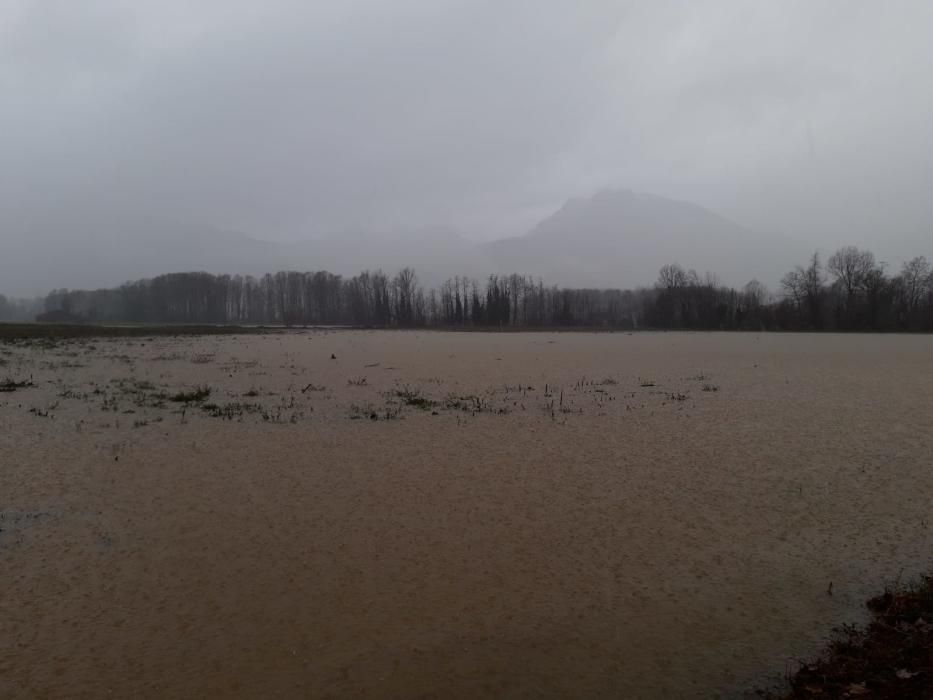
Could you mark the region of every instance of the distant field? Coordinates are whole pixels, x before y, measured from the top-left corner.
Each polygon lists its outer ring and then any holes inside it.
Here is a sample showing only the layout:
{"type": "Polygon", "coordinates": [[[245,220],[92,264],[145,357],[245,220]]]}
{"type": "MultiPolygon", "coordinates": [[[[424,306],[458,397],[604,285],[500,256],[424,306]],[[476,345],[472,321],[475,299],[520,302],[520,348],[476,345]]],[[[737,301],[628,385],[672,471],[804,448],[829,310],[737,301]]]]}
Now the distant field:
{"type": "MultiPolygon", "coordinates": [[[[259,334],[315,330],[363,330],[363,327],[341,326],[286,326],[198,325],[179,324],[175,325],[119,324],[106,325],[95,324],[19,323],[0,322],[0,340],[47,338],[138,337],[259,334]]],[[[468,326],[440,326],[429,329],[435,331],[468,332],[542,332],[553,333],[576,332],[624,332],[610,328],[575,326],[556,328],[521,328],[510,326],[491,328],[468,326]]]]}
{"type": "Polygon", "coordinates": [[[0,481],[0,696],[496,697],[736,697],[755,685],[779,682],[790,660],[815,653],[832,625],[865,619],[864,601],[891,580],[928,571],[933,563],[933,429],[933,336],[691,333],[455,333],[202,327],[68,327],[0,324],[0,330],[0,481]],[[54,328],[53,338],[28,332],[54,328]]]}
{"type": "Polygon", "coordinates": [[[283,331],[282,327],[223,325],[161,325],[129,324],[111,325],[89,324],[21,323],[0,322],[0,340],[40,338],[135,337],[158,336],[190,336],[213,335],[258,334],[283,331]]]}

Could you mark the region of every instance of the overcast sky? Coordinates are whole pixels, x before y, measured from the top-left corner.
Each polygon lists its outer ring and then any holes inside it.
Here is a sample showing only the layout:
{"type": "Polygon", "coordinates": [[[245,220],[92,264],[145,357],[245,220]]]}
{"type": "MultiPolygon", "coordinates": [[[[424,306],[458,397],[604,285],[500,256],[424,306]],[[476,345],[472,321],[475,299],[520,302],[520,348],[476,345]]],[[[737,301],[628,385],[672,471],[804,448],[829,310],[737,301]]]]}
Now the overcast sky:
{"type": "Polygon", "coordinates": [[[26,236],[68,236],[101,217],[159,217],[271,239],[314,237],[348,228],[386,229],[436,225],[455,227],[475,240],[520,234],[567,199],[610,188],[627,188],[695,201],[758,229],[780,231],[825,247],[848,241],[894,251],[904,239],[933,253],[933,2],[818,0],[676,2],[371,0],[328,2],[301,0],[158,0],[0,0],[0,241],[8,251],[26,236]]]}

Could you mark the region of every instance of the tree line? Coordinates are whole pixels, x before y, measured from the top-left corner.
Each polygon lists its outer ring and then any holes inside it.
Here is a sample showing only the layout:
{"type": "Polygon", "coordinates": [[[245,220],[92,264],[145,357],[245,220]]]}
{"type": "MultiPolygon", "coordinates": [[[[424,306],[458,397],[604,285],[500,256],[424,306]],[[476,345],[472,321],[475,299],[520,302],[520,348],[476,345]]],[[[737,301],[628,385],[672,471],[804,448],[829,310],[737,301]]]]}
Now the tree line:
{"type": "Polygon", "coordinates": [[[38,313],[43,310],[43,299],[21,299],[9,298],[0,293],[0,321],[32,321],[38,313]]]}
{"type": "Polygon", "coordinates": [[[437,287],[424,289],[413,269],[407,267],[390,276],[379,269],[347,278],[324,271],[308,272],[283,271],[258,277],[197,272],[173,273],[102,290],[54,290],[45,297],[40,321],[317,325],[348,325],[382,327],[598,327],[630,329],[933,331],[933,271],[925,257],[916,257],[891,276],[869,251],[845,246],[823,262],[818,255],[787,273],[774,294],[755,279],[738,289],[722,285],[712,273],[701,276],[676,264],[664,265],[654,285],[633,290],[561,288],[524,275],[491,275],[481,282],[465,276],[451,278],[437,287]]]}

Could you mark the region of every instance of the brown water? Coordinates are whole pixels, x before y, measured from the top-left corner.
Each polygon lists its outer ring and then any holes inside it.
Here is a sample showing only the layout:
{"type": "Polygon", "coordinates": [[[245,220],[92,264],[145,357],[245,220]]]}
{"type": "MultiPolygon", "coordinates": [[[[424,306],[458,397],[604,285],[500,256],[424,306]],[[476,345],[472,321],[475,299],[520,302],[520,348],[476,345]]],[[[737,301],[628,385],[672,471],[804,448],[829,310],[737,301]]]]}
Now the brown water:
{"type": "Polygon", "coordinates": [[[52,347],[0,345],[0,377],[34,378],[36,386],[0,396],[0,697],[478,697],[702,697],[740,695],[753,685],[780,678],[791,659],[817,651],[832,624],[862,619],[862,601],[900,573],[906,578],[933,565],[933,338],[917,336],[674,334],[464,334],[371,331],[171,339],[74,341],[52,347]],[[158,397],[206,383],[222,417],[158,397]]]}

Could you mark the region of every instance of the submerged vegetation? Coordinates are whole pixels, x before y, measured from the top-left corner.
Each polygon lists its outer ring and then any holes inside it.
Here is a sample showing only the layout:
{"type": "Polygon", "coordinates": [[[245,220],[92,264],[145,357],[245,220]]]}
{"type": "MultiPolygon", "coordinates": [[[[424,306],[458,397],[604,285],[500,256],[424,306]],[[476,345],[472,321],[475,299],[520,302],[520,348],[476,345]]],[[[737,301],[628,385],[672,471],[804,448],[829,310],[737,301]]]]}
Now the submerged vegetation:
{"type": "MultiPolygon", "coordinates": [[[[505,436],[538,430],[594,439],[629,422],[634,434],[650,435],[655,418],[673,432],[682,420],[687,437],[693,434],[685,421],[736,417],[731,401],[742,396],[742,385],[720,364],[689,364],[666,370],[651,357],[642,364],[611,356],[601,367],[585,361],[567,368],[565,347],[555,348],[550,365],[534,366],[496,347],[488,356],[507,359],[502,370],[483,375],[469,365],[459,374],[415,360],[408,366],[394,354],[379,355],[386,337],[365,333],[344,334],[323,330],[264,338],[198,339],[36,339],[2,344],[5,367],[0,390],[20,394],[2,394],[1,407],[49,435],[75,431],[113,451],[114,469],[126,473],[134,465],[121,450],[141,454],[164,439],[201,444],[201,436],[216,431],[225,436],[271,436],[270,440],[298,440],[304,447],[332,434],[379,449],[394,439],[415,435],[449,435],[453,430],[505,436]],[[348,338],[371,338],[375,347],[359,350],[348,338]],[[115,428],[112,442],[93,437],[115,428]]],[[[923,697],[932,675],[930,581],[921,586],[893,589],[871,602],[877,618],[868,628],[842,627],[824,657],[804,664],[789,682],[791,698],[923,697]]],[[[462,342],[471,343],[478,339],[434,334],[411,334],[388,339],[447,344],[442,358],[456,358],[462,342]]],[[[593,341],[615,347],[629,346],[630,338],[601,336],[593,341]]],[[[724,343],[758,343],[753,336],[722,336],[724,343]]],[[[759,355],[750,355],[739,374],[765,360],[759,355]]],[[[551,347],[532,337],[525,348],[551,347]]],[[[897,338],[898,342],[922,345],[922,338],[897,338]]],[[[807,338],[815,343],[831,340],[807,338]]]]}
{"type": "Polygon", "coordinates": [[[188,391],[181,391],[171,396],[170,400],[174,402],[186,403],[199,402],[203,401],[211,395],[211,388],[205,385],[206,386],[200,386],[188,391]]]}
{"type": "Polygon", "coordinates": [[[395,395],[401,399],[406,406],[412,406],[424,410],[429,410],[434,407],[437,403],[422,395],[421,391],[414,391],[407,388],[403,390],[396,390],[395,395]]]}
{"type": "MultiPolygon", "coordinates": [[[[18,368],[38,368],[44,372],[65,372],[54,380],[53,395],[61,401],[91,403],[99,412],[114,416],[134,414],[133,428],[143,428],[176,415],[184,425],[200,416],[240,422],[251,419],[280,424],[294,424],[312,419],[327,420],[345,416],[353,420],[399,420],[420,415],[457,417],[457,422],[482,416],[541,415],[563,422],[572,416],[609,415],[612,402],[619,400],[618,415],[645,409],[650,411],[686,401],[690,389],[687,382],[707,374],[664,383],[618,374],[601,374],[592,379],[584,375],[563,385],[546,381],[537,388],[527,381],[497,382],[470,388],[447,385],[441,377],[422,377],[411,383],[384,383],[372,370],[393,371],[397,368],[374,361],[360,365],[369,375],[352,372],[333,378],[336,384],[346,386],[352,400],[342,404],[333,390],[306,377],[290,381],[287,386],[272,387],[257,378],[268,372],[258,360],[244,360],[207,351],[179,352],[178,340],[153,337],[132,340],[44,337],[6,342],[4,358],[11,358],[18,368]],[[181,386],[168,382],[171,362],[184,366],[192,364],[219,369],[212,384],[181,386]],[[83,383],[73,371],[91,367],[94,356],[120,369],[121,375],[104,382],[90,377],[83,383]],[[136,361],[142,357],[159,363],[157,372],[141,375],[136,361]],[[134,347],[153,349],[140,357],[134,347]],[[248,383],[240,382],[240,372],[250,377],[248,383]]],[[[0,391],[9,392],[46,383],[30,379],[0,381],[0,391]]],[[[53,418],[59,403],[30,407],[35,415],[53,418]]],[[[279,367],[298,377],[301,372],[292,360],[279,367]]],[[[321,356],[332,357],[329,349],[321,356]]]]}
{"type": "Polygon", "coordinates": [[[30,380],[26,380],[16,381],[10,378],[0,381],[0,392],[12,392],[17,390],[34,386],[33,382],[30,380]]]}

